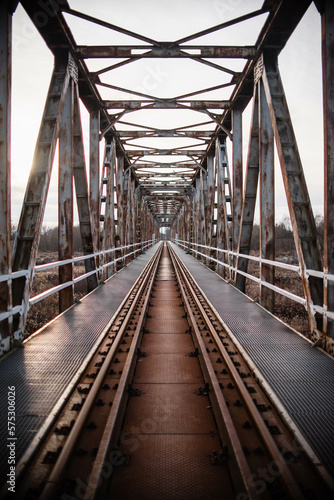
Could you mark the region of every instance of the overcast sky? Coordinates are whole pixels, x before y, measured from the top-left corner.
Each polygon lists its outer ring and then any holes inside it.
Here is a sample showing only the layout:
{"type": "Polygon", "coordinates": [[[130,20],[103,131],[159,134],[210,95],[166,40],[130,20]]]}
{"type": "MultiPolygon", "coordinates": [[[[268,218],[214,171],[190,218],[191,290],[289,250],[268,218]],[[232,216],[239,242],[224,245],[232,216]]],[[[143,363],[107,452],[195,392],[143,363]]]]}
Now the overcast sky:
{"type": "MultiPolygon", "coordinates": [[[[323,214],[323,139],[320,17],[313,3],[278,59],[281,73],[315,214],[323,214]]],[[[13,32],[13,86],[12,109],[12,220],[17,223],[20,212],[53,65],[53,57],[20,5],[14,15],[13,32]]],[[[172,41],[256,9],[262,5],[262,0],[164,0],[160,1],[152,0],[96,0],[70,0],[71,7],[155,39],[172,41]]],[[[105,75],[103,81],[159,96],[170,97],[186,92],[219,84],[229,79],[220,72],[191,61],[169,60],[142,60],[105,75]],[[179,76],[185,69],[186,77],[179,76]]],[[[200,38],[190,43],[197,44],[242,45],[253,44],[266,17],[260,16],[241,25],[200,38]]],[[[142,44],[130,38],[67,16],[67,20],[78,44],[142,44]]],[[[49,225],[57,224],[57,169],[55,163],[44,222],[49,225]]],[[[276,161],[276,216],[277,220],[288,214],[279,166],[276,161]]],[[[142,123],[148,123],[166,128],[175,126],[176,113],[169,122],[167,112],[159,118],[140,111],[142,123]]],[[[244,160],[246,160],[249,131],[250,106],[244,111],[244,160]]],[[[88,113],[82,108],[82,114],[85,136],[86,156],[89,150],[87,130],[88,113]]],[[[128,97],[101,89],[102,98],[128,97]]],[[[227,64],[235,70],[241,70],[245,61],[231,61],[227,64]]],[[[100,61],[90,60],[89,69],[95,70],[103,66],[100,61]]],[[[221,93],[206,98],[228,98],[228,94],[221,93]]],[[[180,114],[180,124],[189,119],[180,114]]]]}

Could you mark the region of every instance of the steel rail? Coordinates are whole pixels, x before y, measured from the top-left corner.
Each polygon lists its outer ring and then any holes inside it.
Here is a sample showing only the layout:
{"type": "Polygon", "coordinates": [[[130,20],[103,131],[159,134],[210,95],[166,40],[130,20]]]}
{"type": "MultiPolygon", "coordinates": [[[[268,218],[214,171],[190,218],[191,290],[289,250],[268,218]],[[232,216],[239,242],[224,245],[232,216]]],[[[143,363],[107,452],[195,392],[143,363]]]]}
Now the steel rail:
{"type": "MultiPolygon", "coordinates": [[[[225,361],[242,398],[249,411],[266,447],[277,466],[281,474],[282,479],[288,492],[294,500],[298,499],[302,500],[304,497],[297,483],[282,456],[280,451],[271,435],[269,430],[259,412],[243,381],[236,368],[231,360],[225,347],[222,343],[212,323],[197,296],[192,285],[189,280],[186,274],[185,267],[172,248],[169,246],[171,253],[178,264],[183,278],[188,287],[194,301],[201,314],[204,319],[211,334],[214,339],[221,354],[225,361]]],[[[199,339],[204,347],[201,337],[199,339]]],[[[206,355],[205,351],[202,356],[206,355]]]]}
{"type": "Polygon", "coordinates": [[[160,244],[160,253],[158,250],[146,269],[145,275],[133,301],[130,307],[119,331],[91,388],[76,421],[75,422],[49,477],[41,494],[40,500],[49,500],[53,498],[59,485],[78,439],[84,428],[85,424],[102,383],[110,368],[110,365],[116,353],[134,310],[138,303],[142,292],[151,276],[151,271],[157,261],[158,256],[160,256],[162,246],[160,244]]]}
{"type": "Polygon", "coordinates": [[[85,496],[85,500],[99,500],[101,497],[101,490],[100,490],[103,467],[107,459],[108,452],[118,437],[118,423],[122,420],[125,407],[125,403],[124,399],[126,395],[126,389],[131,380],[135,367],[135,354],[142,335],[143,324],[145,319],[145,315],[149,302],[155,278],[156,273],[164,245],[160,245],[160,249],[149,274],[147,283],[149,283],[148,289],[145,292],[145,297],[140,317],[135,330],[129,353],[126,360],[118,386],[117,392],[101,439],[99,447],[93,466],[85,496]]]}
{"type": "MultiPolygon", "coordinates": [[[[247,461],[236,429],[232,419],[231,415],[221,391],[219,384],[203,341],[188,299],[183,283],[186,283],[189,289],[189,283],[173,251],[170,251],[170,254],[186,308],[190,318],[196,338],[198,346],[201,352],[209,380],[210,380],[217,404],[227,430],[233,451],[245,490],[248,495],[249,499],[254,500],[259,498],[255,487],[249,484],[249,479],[252,475],[247,461]]],[[[170,245],[168,250],[171,250],[170,245]]]]}
{"type": "MultiPolygon", "coordinates": [[[[105,340],[108,333],[117,320],[121,312],[132,299],[135,292],[141,281],[142,277],[146,272],[150,264],[150,260],[145,266],[142,272],[137,278],[135,282],[121,303],[89,352],[75,375],[70,382],[69,385],[60,397],[56,404],[51,411],[49,415],[27,450],[17,465],[16,474],[17,481],[20,481],[28,466],[31,462],[38,451],[40,445],[46,438],[69,399],[73,393],[74,388],[79,384],[82,376],[88,368],[94,357],[105,340]]],[[[29,342],[30,339],[39,333],[43,329],[40,329],[23,342],[29,342]]],[[[55,322],[55,317],[50,323],[55,322]]],[[[3,492],[1,489],[0,496],[3,492]]]]}

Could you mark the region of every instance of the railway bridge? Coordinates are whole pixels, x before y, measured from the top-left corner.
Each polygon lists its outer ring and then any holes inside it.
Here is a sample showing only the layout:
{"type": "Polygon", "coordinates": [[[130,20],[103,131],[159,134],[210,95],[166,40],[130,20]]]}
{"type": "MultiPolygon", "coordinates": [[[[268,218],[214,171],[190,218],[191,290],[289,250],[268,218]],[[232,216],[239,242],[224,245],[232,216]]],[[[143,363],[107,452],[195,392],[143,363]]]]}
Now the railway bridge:
{"type": "MultiPolygon", "coordinates": [[[[0,330],[1,498],[38,499],[217,499],[226,498],[328,499],[334,496],[334,377],[334,6],[332,0],[272,0],[192,2],[80,2],[76,0],[2,0],[0,9],[0,330]],[[321,61],[308,60],[310,74],[321,66],[323,110],[322,149],[310,176],[303,168],[291,107],[278,63],[309,16],[321,23],[321,61]],[[19,218],[14,215],[20,174],[14,157],[26,162],[23,137],[30,131],[15,119],[16,101],[28,100],[29,77],[46,97],[19,218]],[[50,201],[57,196],[57,256],[40,257],[50,201]],[[317,224],[307,179],[323,178],[323,224],[317,224]],[[276,201],[284,198],[286,207],[285,231],[291,236],[284,255],[278,245],[279,216],[276,201]],[[12,70],[28,46],[37,76],[26,71],[20,83],[12,70]],[[54,59],[47,92],[39,83],[46,57],[54,59]],[[51,313],[45,325],[36,323],[41,311],[51,313]],[[40,65],[35,43],[44,43],[40,65]],[[77,233],[81,250],[73,252],[77,233]]],[[[316,136],[312,106],[297,111],[316,136]]],[[[290,85],[299,69],[290,67],[290,85]]]]}

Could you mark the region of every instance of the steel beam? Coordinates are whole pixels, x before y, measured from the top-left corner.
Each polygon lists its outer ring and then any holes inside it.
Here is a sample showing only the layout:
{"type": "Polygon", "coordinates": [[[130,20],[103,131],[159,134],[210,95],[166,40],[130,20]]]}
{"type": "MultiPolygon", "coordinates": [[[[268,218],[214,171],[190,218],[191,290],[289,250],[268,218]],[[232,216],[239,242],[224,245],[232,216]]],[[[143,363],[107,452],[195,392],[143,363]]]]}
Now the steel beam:
{"type": "MultiPolygon", "coordinates": [[[[78,88],[75,84],[74,102],[73,135],[73,171],[78,212],[80,231],[83,250],[84,255],[89,255],[95,253],[96,249],[93,244],[92,233],[92,228],[90,210],[88,192],[88,186],[86,168],[86,163],[84,151],[84,143],[81,123],[78,88]]],[[[87,288],[89,292],[98,286],[97,272],[87,278],[87,288]]],[[[86,273],[88,273],[96,269],[95,257],[84,260],[86,273]]]]}
{"type": "Polygon", "coordinates": [[[213,246],[213,230],[214,212],[215,190],[215,179],[216,181],[214,156],[212,154],[207,157],[207,193],[206,216],[207,223],[206,228],[207,232],[206,236],[207,246],[213,246]]]}
{"type": "MultiPolygon", "coordinates": [[[[225,190],[227,185],[229,191],[228,196],[231,197],[230,186],[228,175],[228,172],[225,137],[222,141],[218,138],[216,139],[215,159],[217,176],[217,249],[231,251],[232,240],[229,228],[229,223],[227,209],[226,191],[225,190]]],[[[217,252],[217,260],[230,264],[231,264],[229,257],[221,252],[217,252]]],[[[227,275],[225,267],[218,263],[217,269],[217,273],[223,277],[227,275]]],[[[231,278],[231,274],[229,270],[228,278],[231,278]]]]}
{"type": "MultiPolygon", "coordinates": [[[[11,79],[12,37],[12,15],[10,11],[8,1],[2,1],[0,7],[0,274],[6,275],[10,274],[12,269],[11,258],[11,193],[10,189],[11,169],[11,152],[10,143],[11,121],[11,79]]],[[[11,310],[12,306],[12,291],[10,281],[0,283],[0,312],[6,312],[11,310]]],[[[8,319],[0,322],[0,340],[3,339],[2,343],[4,350],[10,349],[9,338],[12,334],[12,318],[8,319]]]]}
{"type": "MultiPolygon", "coordinates": [[[[261,258],[275,261],[275,183],[274,160],[274,139],[269,110],[261,78],[258,83],[259,89],[259,97],[258,101],[259,107],[259,141],[260,139],[259,156],[260,192],[260,250],[261,258]]],[[[260,284],[260,300],[262,305],[271,312],[274,312],[275,295],[274,291],[260,284]]],[[[275,268],[267,264],[261,262],[260,267],[261,280],[273,284],[275,283],[275,268]]]]}
{"type": "Polygon", "coordinates": [[[242,113],[241,109],[233,109],[232,114],[233,134],[232,157],[233,166],[232,173],[233,196],[232,201],[232,234],[233,232],[232,241],[232,246],[233,250],[237,249],[241,216],[242,205],[243,183],[242,147],[242,113]]]}
{"type": "Polygon", "coordinates": [[[313,213],[299,153],[283,86],[280,76],[276,55],[268,52],[264,58],[263,72],[262,76],[278,153],[291,221],[296,249],[298,255],[305,296],[307,300],[307,305],[309,320],[313,338],[317,339],[319,335],[317,329],[322,330],[322,317],[319,317],[316,323],[312,308],[312,303],[323,306],[323,285],[321,279],[307,275],[306,269],[322,270],[322,260],[313,213]]]}
{"type": "MultiPolygon", "coordinates": [[[[207,195],[207,174],[202,171],[201,169],[200,174],[200,230],[201,234],[200,236],[201,240],[201,244],[207,246],[206,231],[206,217],[207,195]]],[[[201,261],[205,263],[208,260],[201,256],[201,261]]],[[[201,253],[207,253],[206,249],[201,248],[201,253]]]]}
{"type": "MultiPolygon", "coordinates": [[[[72,79],[67,90],[62,117],[59,139],[59,155],[58,178],[58,229],[59,251],[59,260],[73,259],[73,120],[74,94],[73,81],[72,79]]],[[[60,313],[72,306],[74,301],[74,285],[72,284],[59,292],[59,311],[60,313]]],[[[73,281],[73,262],[59,267],[59,284],[73,281]]]]}
{"type": "Polygon", "coordinates": [[[120,101],[112,100],[114,101],[107,100],[103,101],[103,104],[106,109],[122,109],[134,111],[144,109],[189,109],[193,110],[218,109],[228,109],[230,104],[229,101],[215,100],[217,101],[190,100],[160,99],[154,100],[126,100],[120,101]]]}
{"type": "MultiPolygon", "coordinates": [[[[107,137],[106,140],[104,161],[108,163],[106,182],[106,203],[104,220],[103,241],[103,249],[107,250],[115,247],[115,216],[114,211],[115,201],[114,196],[115,198],[115,164],[116,146],[114,138],[107,137]]],[[[106,274],[108,279],[114,272],[115,265],[107,266],[106,274]]],[[[108,262],[115,259],[115,252],[106,255],[105,260],[108,262]]]]}
{"type": "Polygon", "coordinates": [[[18,278],[13,281],[13,305],[19,305],[23,303],[24,311],[21,317],[14,316],[14,335],[22,340],[28,308],[29,297],[32,284],[34,268],[36,261],[48,190],[56,145],[59,134],[62,113],[66,94],[70,79],[70,68],[68,64],[68,53],[66,56],[60,55],[56,60],[44,111],[27,186],[13,250],[13,271],[28,270],[28,278],[18,278]]]}
{"type": "MultiPolygon", "coordinates": [[[[118,152],[117,159],[117,167],[116,182],[117,204],[117,218],[118,222],[117,229],[119,246],[123,247],[125,243],[124,236],[124,225],[125,221],[124,216],[124,194],[123,190],[124,178],[124,156],[118,152]]],[[[119,261],[117,267],[118,269],[122,267],[122,261],[119,261]]],[[[124,253],[123,249],[120,254],[124,253]]],[[[119,258],[121,255],[118,255],[119,258]]]]}
{"type": "MultiPolygon", "coordinates": [[[[324,179],[324,250],[324,272],[334,274],[334,83],[333,79],[334,69],[334,6],[332,1],[328,0],[324,0],[324,9],[322,13],[322,50],[323,72],[323,98],[324,120],[324,154],[325,166],[324,179]]],[[[324,301],[325,307],[334,312],[334,283],[330,281],[325,280],[324,301]]],[[[324,331],[332,338],[334,338],[334,321],[326,318],[324,326],[324,331]]]]}
{"type": "Polygon", "coordinates": [[[78,56],[83,59],[92,58],[125,58],[129,57],[136,58],[187,58],[188,55],[196,55],[197,57],[214,58],[253,58],[256,52],[254,47],[248,46],[203,46],[199,45],[173,46],[173,42],[164,42],[162,47],[143,45],[113,46],[112,45],[104,46],[78,46],[78,56]],[[146,50],[147,52],[138,54],[138,51],[146,50]]]}
{"type": "MultiPolygon", "coordinates": [[[[254,86],[254,95],[248,153],[245,177],[245,183],[242,210],[241,224],[238,245],[238,253],[249,255],[251,244],[252,235],[258,183],[259,169],[259,146],[258,93],[258,85],[254,86]]],[[[237,273],[236,280],[236,287],[245,294],[246,277],[237,273]]],[[[248,266],[248,258],[237,257],[237,269],[243,272],[247,272],[248,266]]]]}
{"type": "MultiPolygon", "coordinates": [[[[100,250],[100,172],[99,149],[100,114],[100,110],[96,109],[90,112],[90,207],[92,227],[92,232],[93,244],[97,252],[100,250]]],[[[99,259],[97,256],[97,267],[99,264],[99,259]]]]}

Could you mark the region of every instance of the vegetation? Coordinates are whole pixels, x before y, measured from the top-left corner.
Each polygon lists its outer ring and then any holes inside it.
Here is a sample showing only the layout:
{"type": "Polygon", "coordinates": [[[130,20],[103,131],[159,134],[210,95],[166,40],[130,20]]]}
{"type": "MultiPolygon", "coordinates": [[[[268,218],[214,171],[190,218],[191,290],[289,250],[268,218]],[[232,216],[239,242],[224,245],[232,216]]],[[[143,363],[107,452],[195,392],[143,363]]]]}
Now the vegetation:
{"type": "MultiPolygon", "coordinates": [[[[276,293],[275,314],[285,322],[304,334],[308,334],[308,323],[306,311],[302,306],[276,293]]],[[[58,292],[31,308],[28,315],[26,334],[31,334],[58,315],[58,292]]],[[[289,217],[275,226],[275,250],[277,259],[292,263],[298,263],[289,217]]],[[[58,227],[44,227],[41,234],[37,263],[41,264],[58,260],[58,227]]],[[[281,269],[275,269],[276,285],[303,297],[303,290],[301,280],[297,273],[281,269]]],[[[51,269],[35,275],[32,294],[34,296],[58,284],[58,269],[51,269]]],[[[254,256],[259,254],[259,240],[260,228],[256,223],[253,228],[251,252],[254,256]]],[[[246,293],[253,299],[257,299],[259,295],[259,287],[254,281],[246,279],[246,293]]],[[[79,226],[75,226],[74,231],[74,253],[82,256],[82,249],[79,226]]],[[[76,285],[74,291],[75,297],[79,299],[87,293],[85,279],[76,285]]],[[[316,217],[316,224],[319,236],[320,245],[323,246],[323,231],[324,225],[322,217],[316,217]]],[[[85,269],[83,263],[78,262],[74,267],[74,276],[84,275],[85,269]]],[[[259,277],[259,265],[252,261],[249,265],[248,272],[259,277]]],[[[15,236],[16,226],[12,225],[12,240],[15,236]]]]}

